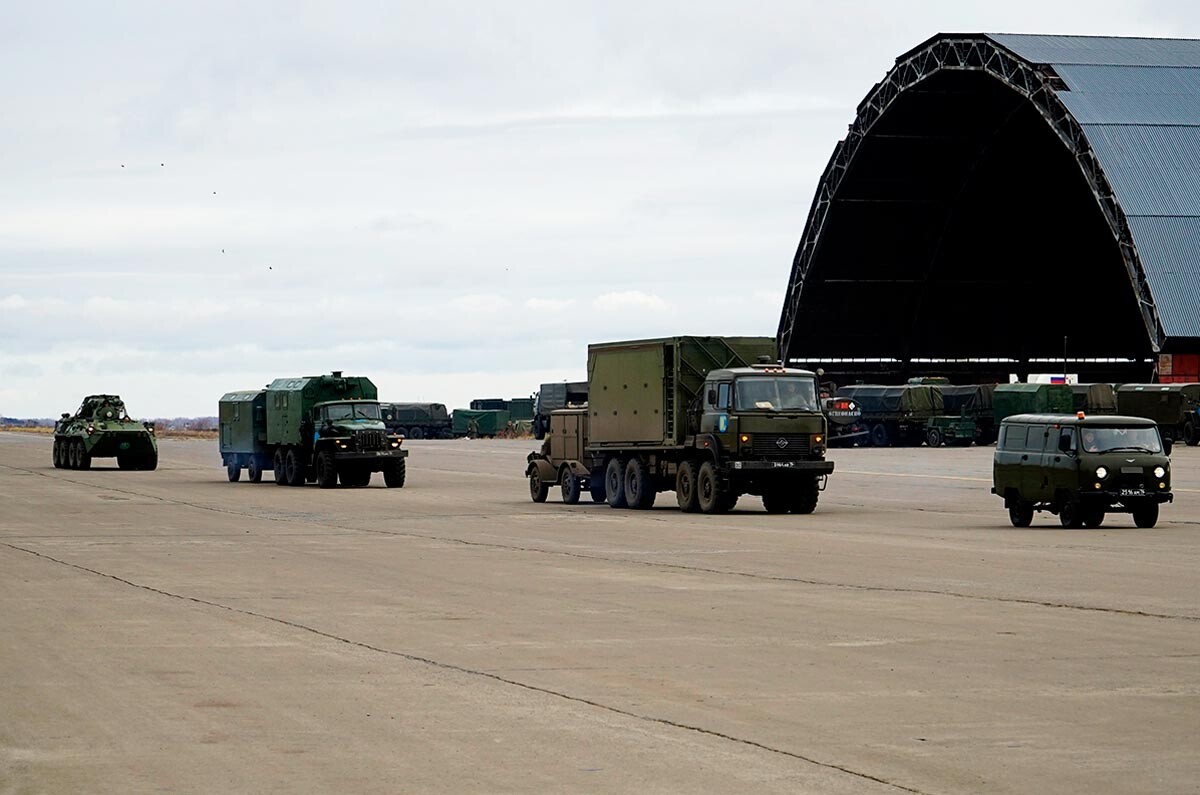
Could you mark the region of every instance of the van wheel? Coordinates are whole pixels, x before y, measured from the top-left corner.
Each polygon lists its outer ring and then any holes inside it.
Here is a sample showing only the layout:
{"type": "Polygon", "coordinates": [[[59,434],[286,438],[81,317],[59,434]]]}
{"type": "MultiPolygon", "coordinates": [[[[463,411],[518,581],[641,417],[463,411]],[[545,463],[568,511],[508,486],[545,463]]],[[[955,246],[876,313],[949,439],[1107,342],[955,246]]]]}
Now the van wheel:
{"type": "Polygon", "coordinates": [[[624,472],[625,466],[620,458],[614,457],[609,460],[605,469],[605,487],[607,502],[611,508],[623,508],[627,507],[624,472]]]}
{"type": "Polygon", "coordinates": [[[692,513],[699,510],[697,486],[697,467],[695,461],[686,460],[680,463],[677,471],[676,486],[677,502],[681,512],[692,513]]]}
{"type": "Polygon", "coordinates": [[[535,466],[531,468],[529,476],[529,487],[531,499],[536,503],[544,503],[548,496],[550,485],[544,482],[537,467],[535,466]]]}
{"type": "Polygon", "coordinates": [[[1132,510],[1132,514],[1135,525],[1139,528],[1152,528],[1156,525],[1159,515],[1159,505],[1155,502],[1150,502],[1137,506],[1132,510]]]}
{"type": "Polygon", "coordinates": [[[647,468],[645,461],[638,456],[634,456],[628,462],[625,469],[625,494],[628,507],[643,510],[651,508],[655,502],[656,492],[647,468]]]}
{"type": "Polygon", "coordinates": [[[1106,513],[1103,507],[1095,506],[1082,510],[1082,521],[1085,527],[1090,528],[1096,528],[1101,526],[1105,518],[1106,513]]]}
{"type": "Polygon", "coordinates": [[[1010,522],[1015,527],[1022,528],[1029,527],[1032,522],[1034,514],[1033,504],[1029,502],[1021,500],[1017,500],[1010,504],[1009,510],[1010,522]]]}
{"type": "Polygon", "coordinates": [[[562,499],[564,504],[573,505],[579,502],[581,494],[581,488],[580,479],[572,473],[568,467],[564,467],[561,473],[560,479],[562,499]]]}
{"type": "Polygon", "coordinates": [[[925,440],[928,447],[933,448],[941,446],[943,442],[942,432],[937,428],[931,428],[926,431],[925,440]]]}
{"type": "Polygon", "coordinates": [[[1070,529],[1079,529],[1083,524],[1083,518],[1080,506],[1075,501],[1065,501],[1059,509],[1059,517],[1061,525],[1065,528],[1070,529]]]}
{"type": "Polygon", "coordinates": [[[872,427],[870,434],[871,444],[876,447],[888,447],[890,443],[890,437],[887,428],[881,423],[872,427]]]}

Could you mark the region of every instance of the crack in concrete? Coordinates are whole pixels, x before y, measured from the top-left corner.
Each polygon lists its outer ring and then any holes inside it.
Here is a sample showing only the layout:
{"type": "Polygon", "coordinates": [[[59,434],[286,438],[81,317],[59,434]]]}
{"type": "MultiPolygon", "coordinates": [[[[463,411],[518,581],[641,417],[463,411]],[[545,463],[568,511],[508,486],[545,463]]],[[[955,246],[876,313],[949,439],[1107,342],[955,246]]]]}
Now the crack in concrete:
{"type": "Polygon", "coordinates": [[[5,547],[63,566],[117,582],[130,587],[169,598],[201,605],[271,622],[336,642],[439,669],[493,681],[641,721],[665,726],[727,741],[795,759],[813,765],[917,795],[929,795],[929,793],[836,763],[823,761],[792,751],[704,727],[636,712],[583,697],[505,677],[489,672],[383,647],[341,636],[287,619],[191,596],[176,593],[145,584],[8,543],[2,543],[5,547]]]}

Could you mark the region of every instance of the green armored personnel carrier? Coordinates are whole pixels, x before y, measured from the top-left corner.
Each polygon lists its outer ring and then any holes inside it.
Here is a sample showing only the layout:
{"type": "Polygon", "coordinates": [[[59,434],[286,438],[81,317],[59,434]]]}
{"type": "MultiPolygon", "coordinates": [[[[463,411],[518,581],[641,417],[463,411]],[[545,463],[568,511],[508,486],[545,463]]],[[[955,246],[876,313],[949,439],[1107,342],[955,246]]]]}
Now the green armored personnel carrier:
{"type": "Polygon", "coordinates": [[[154,470],[157,466],[157,446],[152,424],[136,421],[130,418],[121,397],[114,395],[92,395],[85,398],[75,415],[64,413],[55,425],[53,449],[53,463],[56,468],[89,469],[94,458],[116,458],[119,469],[127,470],[154,470]]]}
{"type": "Polygon", "coordinates": [[[263,471],[272,471],[276,484],[298,486],[314,481],[321,487],[368,485],[373,472],[382,472],[387,487],[401,487],[405,484],[407,450],[402,449],[402,437],[388,432],[383,421],[375,385],[366,377],[346,377],[338,370],[329,375],[277,379],[262,390],[228,392],[219,403],[219,446],[229,481],[238,481],[244,467],[252,483],[261,481],[263,471]]]}

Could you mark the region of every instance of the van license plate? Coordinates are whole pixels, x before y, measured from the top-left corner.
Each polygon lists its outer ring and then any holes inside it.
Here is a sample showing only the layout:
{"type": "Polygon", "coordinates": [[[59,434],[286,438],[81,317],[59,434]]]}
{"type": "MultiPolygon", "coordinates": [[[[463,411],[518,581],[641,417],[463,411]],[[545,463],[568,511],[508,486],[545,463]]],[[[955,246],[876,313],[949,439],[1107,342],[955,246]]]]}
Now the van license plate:
{"type": "Polygon", "coordinates": [[[1141,489],[1135,489],[1125,488],[1119,490],[1119,496],[1126,497],[1130,497],[1145,496],[1145,491],[1141,489]]]}

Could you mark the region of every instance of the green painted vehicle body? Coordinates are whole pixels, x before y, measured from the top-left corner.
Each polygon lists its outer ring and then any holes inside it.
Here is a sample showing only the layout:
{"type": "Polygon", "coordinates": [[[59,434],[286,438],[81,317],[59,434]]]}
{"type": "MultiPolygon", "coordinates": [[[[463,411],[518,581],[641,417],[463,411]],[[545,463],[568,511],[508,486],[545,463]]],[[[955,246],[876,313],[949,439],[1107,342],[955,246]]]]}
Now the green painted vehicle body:
{"type": "MultiPolygon", "coordinates": [[[[1116,393],[1112,385],[1103,383],[1091,384],[1070,384],[1074,399],[1073,409],[1077,412],[1082,411],[1089,415],[1099,414],[1108,415],[1114,415],[1118,413],[1116,393]]],[[[1126,415],[1137,416],[1136,412],[1125,412],[1126,415]]]]}
{"type": "Polygon", "coordinates": [[[508,401],[508,408],[511,420],[518,421],[532,420],[535,415],[535,398],[531,397],[529,398],[514,398],[508,401]]]}
{"type": "Polygon", "coordinates": [[[919,445],[925,438],[927,426],[930,419],[944,414],[944,401],[938,385],[911,384],[907,385],[850,385],[838,388],[837,397],[852,399],[861,409],[861,424],[867,428],[872,445],[882,447],[894,445],[919,445]]]}
{"type": "Polygon", "coordinates": [[[1143,417],[1155,421],[1166,435],[1170,435],[1174,440],[1186,442],[1190,446],[1200,444],[1200,383],[1178,384],[1124,384],[1117,388],[1118,410],[1124,415],[1143,417]]]}
{"type": "Polygon", "coordinates": [[[404,485],[407,450],[402,449],[402,438],[389,432],[382,418],[375,385],[366,377],[346,377],[336,371],[329,375],[274,379],[265,389],[236,391],[225,394],[219,402],[219,449],[231,482],[240,479],[241,468],[247,468],[251,482],[260,481],[263,472],[273,471],[278,484],[298,486],[313,481],[326,488],[340,481],[345,485],[366,486],[373,472],[383,472],[388,486],[404,485]]]}
{"type": "Polygon", "coordinates": [[[1035,413],[1058,414],[1074,413],[1074,393],[1070,386],[1062,384],[1011,383],[998,385],[993,394],[994,420],[997,426],[1007,417],[1018,414],[1035,413]]]}
{"type": "Polygon", "coordinates": [[[73,414],[64,413],[55,426],[52,457],[55,468],[88,469],[95,458],[116,458],[119,469],[154,470],[157,466],[157,443],[151,424],[131,419],[121,398],[116,395],[91,395],[84,399],[79,409],[73,414]]]}
{"type": "Polygon", "coordinates": [[[973,442],[983,445],[995,442],[996,428],[994,417],[994,384],[969,385],[957,385],[941,384],[936,387],[941,394],[944,414],[930,419],[926,424],[926,443],[930,446],[937,446],[943,443],[954,446],[966,446],[973,442]]]}
{"type": "Polygon", "coordinates": [[[494,437],[508,429],[511,414],[506,410],[489,410],[455,409],[453,413],[453,432],[455,436],[490,437],[494,437]]]}
{"type": "Polygon", "coordinates": [[[436,403],[422,403],[406,402],[404,403],[382,403],[381,408],[383,420],[391,432],[414,439],[447,439],[452,437],[452,424],[450,414],[444,404],[436,403]]]}
{"type": "Polygon", "coordinates": [[[1079,417],[1074,414],[1021,414],[1005,418],[994,455],[992,492],[1003,498],[1015,526],[1027,526],[1034,510],[1057,513],[1065,526],[1099,526],[1107,512],[1132,512],[1138,526],[1152,526],[1158,516],[1158,504],[1172,502],[1170,448],[1153,422],[1143,418],[1114,415],[1079,417]]]}

